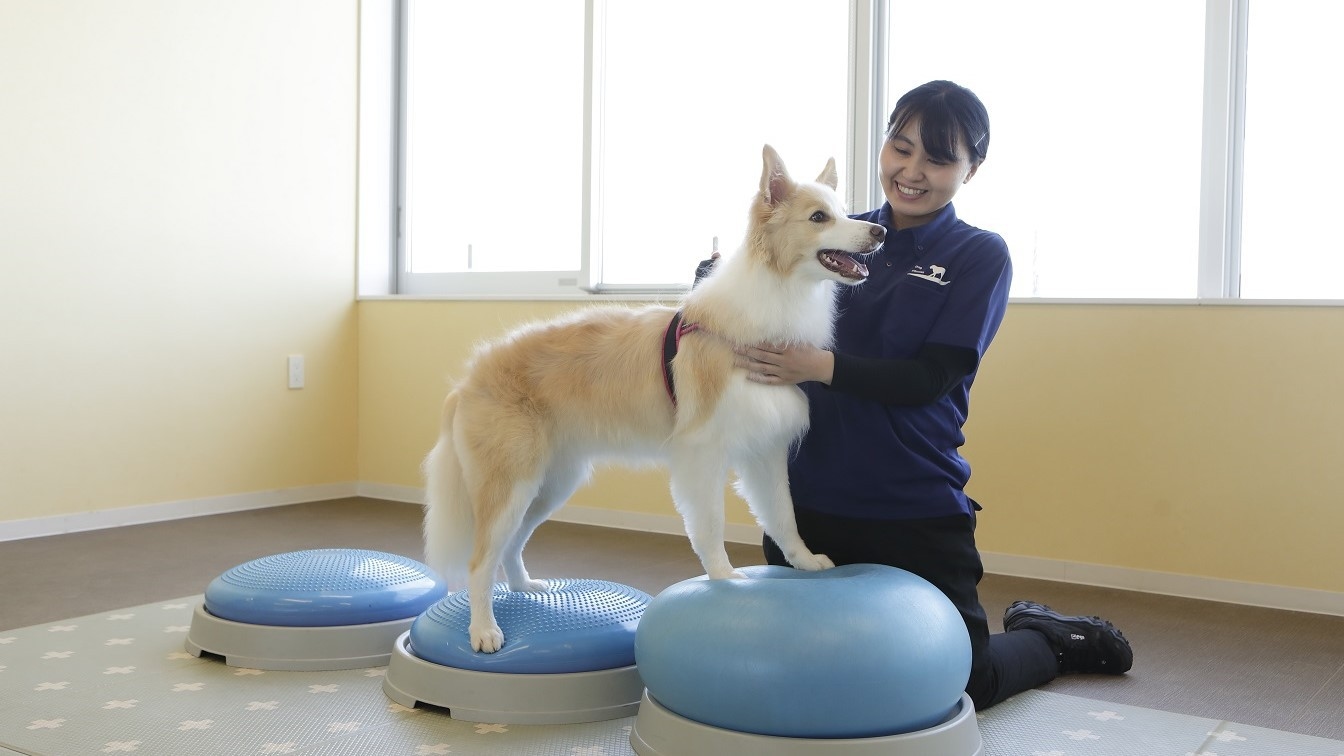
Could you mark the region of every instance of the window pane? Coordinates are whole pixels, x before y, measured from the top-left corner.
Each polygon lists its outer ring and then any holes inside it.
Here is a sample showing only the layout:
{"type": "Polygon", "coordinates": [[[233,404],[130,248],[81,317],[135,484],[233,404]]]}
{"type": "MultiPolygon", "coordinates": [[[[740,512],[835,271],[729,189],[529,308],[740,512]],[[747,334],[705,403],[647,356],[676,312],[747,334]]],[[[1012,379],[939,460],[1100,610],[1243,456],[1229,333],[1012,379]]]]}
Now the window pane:
{"type": "Polygon", "coordinates": [[[1246,298],[1344,298],[1344,245],[1321,221],[1335,216],[1344,198],[1331,162],[1339,109],[1330,71],[1339,71],[1338,30],[1344,22],[1344,7],[1337,3],[1298,2],[1253,2],[1248,19],[1247,78],[1241,258],[1241,297],[1246,298]]]}
{"type": "Polygon", "coordinates": [[[416,273],[479,271],[579,270],[581,250],[584,1],[580,0],[516,0],[510,3],[410,1],[407,27],[406,204],[404,222],[409,269],[416,273]]]}
{"type": "Polygon", "coordinates": [[[1040,0],[1030,3],[972,0],[926,3],[892,0],[889,15],[888,109],[906,90],[932,79],[950,79],[975,91],[989,110],[993,135],[987,161],[955,201],[959,216],[970,224],[1000,233],[1008,243],[1015,267],[1013,297],[1185,298],[1197,295],[1204,3],[1145,0],[1123,3],[1081,3],[1074,0],[1040,0]]]}
{"type": "Polygon", "coordinates": [[[601,184],[600,229],[603,283],[689,283],[697,261],[709,256],[715,236],[725,254],[736,248],[744,235],[748,206],[760,180],[762,145],[774,145],[796,178],[814,179],[833,156],[843,174],[848,132],[848,3],[807,0],[687,0],[669,5],[638,0],[610,0],[607,5],[601,159],[598,180],[601,184]]]}

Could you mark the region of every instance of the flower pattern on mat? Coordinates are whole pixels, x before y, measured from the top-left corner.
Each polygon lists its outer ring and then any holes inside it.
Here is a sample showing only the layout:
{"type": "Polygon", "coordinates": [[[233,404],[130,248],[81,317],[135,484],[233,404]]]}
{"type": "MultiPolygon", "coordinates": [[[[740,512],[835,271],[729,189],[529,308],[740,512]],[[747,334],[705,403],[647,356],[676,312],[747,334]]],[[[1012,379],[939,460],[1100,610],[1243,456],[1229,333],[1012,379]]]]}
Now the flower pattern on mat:
{"type": "MultiPolygon", "coordinates": [[[[515,726],[454,720],[437,707],[406,708],[383,693],[387,667],[321,672],[281,672],[229,666],[217,657],[191,655],[184,644],[199,596],[4,632],[0,643],[0,728],[10,749],[31,753],[121,753],[152,754],[222,753],[265,756],[314,752],[405,754],[417,756],[630,756],[633,717],[583,724],[515,726]]],[[[1192,756],[1260,756],[1272,752],[1301,756],[1344,756],[1344,742],[1040,691],[1029,691],[977,715],[985,752],[1037,756],[1131,756],[1138,741],[1148,752],[1192,756]]]]}

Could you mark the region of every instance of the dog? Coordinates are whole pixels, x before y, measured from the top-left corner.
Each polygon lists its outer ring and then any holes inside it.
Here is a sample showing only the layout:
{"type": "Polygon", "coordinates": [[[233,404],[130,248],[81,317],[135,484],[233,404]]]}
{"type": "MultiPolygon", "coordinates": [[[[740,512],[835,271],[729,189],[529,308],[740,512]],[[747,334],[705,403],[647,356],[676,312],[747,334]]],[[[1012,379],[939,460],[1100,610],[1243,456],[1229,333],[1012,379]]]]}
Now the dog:
{"type": "Polygon", "coordinates": [[[427,497],[424,530],[426,559],[452,589],[468,589],[470,643],[476,652],[494,653],[505,643],[492,606],[494,579],[502,564],[509,591],[546,591],[547,584],[528,575],[521,554],[532,532],[588,480],[594,461],[664,462],[669,469],[672,499],[709,579],[738,578],[724,548],[724,490],[730,468],[738,474],[736,486],[760,524],[796,569],[817,570],[834,566],[827,556],[810,552],[797,532],[787,478],[787,454],[809,425],[807,400],[799,387],[753,383],[735,363],[735,348],[767,342],[828,346],[832,340],[836,285],[859,285],[869,272],[861,260],[883,244],[884,227],[848,218],[838,194],[835,161],[831,158],[815,182],[794,182],[774,148],[765,145],[759,191],[752,201],[746,238],[737,253],[720,258],[708,276],[684,296],[680,310],[664,306],[586,308],[566,317],[528,325],[476,350],[465,375],[446,397],[438,440],[424,461],[427,497]]]}

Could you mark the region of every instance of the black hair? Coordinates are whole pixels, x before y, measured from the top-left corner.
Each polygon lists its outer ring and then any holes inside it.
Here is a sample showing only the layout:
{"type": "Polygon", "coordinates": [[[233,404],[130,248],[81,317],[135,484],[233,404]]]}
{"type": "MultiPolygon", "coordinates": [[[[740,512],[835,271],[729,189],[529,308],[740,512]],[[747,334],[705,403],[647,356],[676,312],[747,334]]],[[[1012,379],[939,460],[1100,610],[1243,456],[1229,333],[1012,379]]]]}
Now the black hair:
{"type": "Polygon", "coordinates": [[[959,140],[968,148],[971,165],[977,165],[985,159],[989,143],[990,131],[988,113],[982,102],[971,90],[949,81],[938,80],[929,82],[909,91],[898,100],[887,122],[886,140],[890,140],[898,134],[912,118],[919,118],[922,147],[933,158],[947,162],[958,162],[957,146],[959,140]]]}

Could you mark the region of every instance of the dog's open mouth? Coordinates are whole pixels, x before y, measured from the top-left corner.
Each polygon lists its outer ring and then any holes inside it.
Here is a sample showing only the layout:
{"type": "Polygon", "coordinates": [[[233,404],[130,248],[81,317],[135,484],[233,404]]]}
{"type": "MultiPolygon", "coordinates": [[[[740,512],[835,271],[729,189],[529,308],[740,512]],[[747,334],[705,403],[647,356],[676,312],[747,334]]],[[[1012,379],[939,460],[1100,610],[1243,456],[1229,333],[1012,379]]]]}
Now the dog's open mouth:
{"type": "Polygon", "coordinates": [[[818,253],[818,259],[823,266],[845,278],[852,279],[866,279],[869,274],[867,266],[855,258],[853,254],[837,250],[823,250],[818,253]]]}

